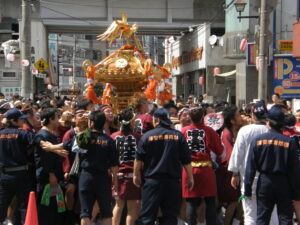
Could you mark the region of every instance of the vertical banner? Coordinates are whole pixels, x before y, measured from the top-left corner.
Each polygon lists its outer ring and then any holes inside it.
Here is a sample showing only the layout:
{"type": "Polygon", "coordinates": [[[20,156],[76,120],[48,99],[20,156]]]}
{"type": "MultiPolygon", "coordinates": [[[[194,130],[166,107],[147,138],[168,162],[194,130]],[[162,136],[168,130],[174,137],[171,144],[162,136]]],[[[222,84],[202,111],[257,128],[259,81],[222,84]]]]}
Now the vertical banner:
{"type": "Polygon", "coordinates": [[[58,38],[57,34],[49,34],[48,38],[49,50],[50,57],[49,58],[49,64],[50,68],[49,69],[50,75],[52,79],[52,83],[55,84],[57,84],[58,80],[58,38]]]}
{"type": "Polygon", "coordinates": [[[282,98],[300,98],[300,57],[298,58],[294,58],[291,56],[282,56],[278,57],[274,57],[273,76],[273,92],[276,93],[280,94],[282,98]]]}

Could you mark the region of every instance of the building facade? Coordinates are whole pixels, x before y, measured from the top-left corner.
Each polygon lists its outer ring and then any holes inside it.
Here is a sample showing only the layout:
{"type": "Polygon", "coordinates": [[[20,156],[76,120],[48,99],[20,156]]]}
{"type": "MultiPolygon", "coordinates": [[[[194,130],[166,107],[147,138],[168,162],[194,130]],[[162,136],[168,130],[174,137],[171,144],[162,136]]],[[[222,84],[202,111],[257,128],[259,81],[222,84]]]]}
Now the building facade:
{"type": "MultiPolygon", "coordinates": [[[[247,18],[240,21],[237,18],[239,14],[234,5],[235,1],[226,0],[225,11],[225,28],[226,32],[224,36],[224,57],[235,60],[236,74],[236,101],[239,106],[245,103],[248,103],[257,98],[258,76],[258,72],[256,68],[256,57],[258,56],[259,30],[259,22],[258,18],[247,18]],[[240,51],[240,46],[241,42],[244,38],[248,39],[249,44],[245,51],[240,51]]],[[[298,7],[297,6],[297,0],[271,0],[267,2],[268,14],[267,25],[268,29],[266,39],[267,37],[268,49],[268,74],[266,74],[268,81],[267,85],[268,99],[270,102],[272,93],[274,93],[274,87],[273,82],[275,73],[273,69],[274,63],[274,56],[290,55],[292,51],[284,51],[280,50],[280,41],[287,40],[292,40],[293,26],[296,20],[298,7]]],[[[256,0],[248,0],[244,12],[241,13],[242,16],[259,16],[260,1],[256,0]]]]}
{"type": "Polygon", "coordinates": [[[188,33],[178,38],[178,40],[169,44],[166,51],[167,59],[172,65],[172,77],[173,79],[172,84],[173,94],[177,96],[183,96],[185,101],[190,94],[197,98],[201,95],[206,94],[211,101],[216,100],[225,100],[234,101],[235,92],[234,71],[234,61],[223,57],[222,38],[212,34],[214,31],[209,24],[201,24],[200,26],[196,27],[188,33]],[[228,72],[232,72],[233,70],[232,76],[226,78],[221,74],[228,72]],[[217,66],[220,72],[215,77],[214,71],[217,66]],[[215,38],[215,41],[209,41],[215,38]]]}

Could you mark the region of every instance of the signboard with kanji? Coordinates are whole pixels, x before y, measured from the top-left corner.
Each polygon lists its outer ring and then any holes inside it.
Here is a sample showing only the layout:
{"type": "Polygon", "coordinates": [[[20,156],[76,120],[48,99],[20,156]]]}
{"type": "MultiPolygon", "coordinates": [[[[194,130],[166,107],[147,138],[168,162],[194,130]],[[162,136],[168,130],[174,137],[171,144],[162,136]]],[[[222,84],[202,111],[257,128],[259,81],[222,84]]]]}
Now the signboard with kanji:
{"type": "Polygon", "coordinates": [[[35,75],[37,78],[46,78],[46,74],[40,73],[39,73],[35,75]]]}
{"type": "Polygon", "coordinates": [[[255,66],[256,64],[256,58],[258,55],[258,45],[256,45],[253,41],[252,43],[248,43],[247,48],[247,65],[250,66],[255,66]]]}
{"type": "Polygon", "coordinates": [[[35,61],[34,66],[38,69],[39,73],[43,73],[48,67],[48,65],[46,61],[42,58],[40,58],[36,63],[35,61]]]}
{"type": "Polygon", "coordinates": [[[13,95],[18,94],[20,95],[21,93],[21,88],[19,87],[3,87],[2,86],[1,91],[5,96],[6,99],[11,99],[13,95]]]}
{"type": "Polygon", "coordinates": [[[291,40],[286,40],[282,41],[279,41],[279,50],[282,51],[292,51],[293,49],[293,41],[291,40]]]}
{"type": "Polygon", "coordinates": [[[291,56],[282,56],[278,57],[274,57],[273,80],[273,89],[274,93],[276,93],[280,94],[282,98],[300,98],[300,58],[294,58],[291,56]]]}

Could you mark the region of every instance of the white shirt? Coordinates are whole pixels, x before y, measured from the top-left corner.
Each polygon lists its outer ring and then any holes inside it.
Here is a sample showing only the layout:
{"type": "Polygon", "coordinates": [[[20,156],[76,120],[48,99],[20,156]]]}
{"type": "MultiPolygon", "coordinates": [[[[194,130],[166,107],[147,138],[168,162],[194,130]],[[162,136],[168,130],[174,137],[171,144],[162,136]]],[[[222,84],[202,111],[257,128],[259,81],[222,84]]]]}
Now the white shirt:
{"type": "MultiPolygon", "coordinates": [[[[252,124],[243,127],[239,130],[229,162],[228,169],[229,171],[240,174],[241,191],[244,193],[244,180],[247,160],[249,152],[251,142],[257,135],[265,133],[269,130],[266,126],[267,125],[257,124],[252,124]]],[[[256,173],[252,188],[253,192],[257,191],[256,190],[256,185],[258,177],[258,173],[256,173]]]]}

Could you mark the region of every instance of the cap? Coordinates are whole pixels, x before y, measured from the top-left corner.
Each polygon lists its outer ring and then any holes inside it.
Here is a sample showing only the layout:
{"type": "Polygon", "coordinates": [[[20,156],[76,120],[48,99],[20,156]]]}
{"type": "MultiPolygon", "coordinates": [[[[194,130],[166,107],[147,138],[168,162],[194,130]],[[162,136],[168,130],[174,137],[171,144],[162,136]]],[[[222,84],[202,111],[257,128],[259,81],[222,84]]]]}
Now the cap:
{"type": "Polygon", "coordinates": [[[172,123],[169,117],[169,113],[167,109],[163,108],[160,108],[155,111],[153,116],[158,119],[159,119],[161,124],[168,126],[172,125],[172,123]]]}
{"type": "Polygon", "coordinates": [[[28,116],[23,114],[17,109],[11,109],[7,111],[4,115],[8,120],[13,119],[24,119],[28,118],[28,116]]]}
{"type": "Polygon", "coordinates": [[[22,102],[20,100],[16,100],[18,101],[15,101],[14,106],[22,105],[22,102]]]}
{"type": "Polygon", "coordinates": [[[272,107],[269,111],[269,113],[267,115],[267,119],[270,120],[271,120],[279,124],[283,124],[283,122],[284,124],[285,114],[281,111],[282,110],[276,107],[272,107]]]}
{"type": "Polygon", "coordinates": [[[268,113],[267,108],[265,104],[262,102],[260,101],[256,103],[252,106],[251,112],[258,118],[266,118],[267,114],[268,113]]]}

